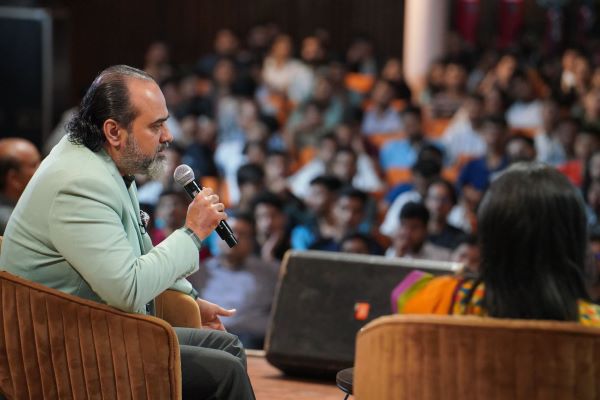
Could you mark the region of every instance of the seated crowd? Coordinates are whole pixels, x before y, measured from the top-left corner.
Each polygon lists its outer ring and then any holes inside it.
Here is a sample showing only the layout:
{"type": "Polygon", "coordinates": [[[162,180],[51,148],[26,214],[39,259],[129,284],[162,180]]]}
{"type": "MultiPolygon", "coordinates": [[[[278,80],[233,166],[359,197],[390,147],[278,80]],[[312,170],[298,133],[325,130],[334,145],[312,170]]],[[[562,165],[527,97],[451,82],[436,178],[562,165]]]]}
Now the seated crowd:
{"type": "MultiPolygon", "coordinates": [[[[303,39],[296,53],[293,39],[273,27],[257,26],[250,30],[244,44],[231,29],[217,32],[212,52],[185,66],[171,63],[167,43],[152,43],[142,67],[160,83],[171,116],[167,123],[175,141],[167,151],[169,167],[163,177],[153,181],[138,177],[139,201],[151,217],[148,229],[155,245],[184,223],[188,201],[171,178],[175,167],[183,163],[191,165],[200,184],[214,189],[229,209],[230,225],[241,243],[230,250],[213,234],[201,248],[202,269],[189,278],[202,298],[239,311],[235,317],[223,321],[228,330],[238,335],[248,348],[262,345],[279,266],[287,249],[339,251],[434,260],[461,261],[470,274],[478,275],[479,258],[477,210],[488,187],[511,163],[541,161],[564,174],[585,200],[590,243],[586,281],[594,301],[600,300],[600,233],[600,67],[586,50],[569,49],[555,57],[537,58],[519,51],[473,50],[466,46],[432,63],[425,87],[415,94],[404,81],[401,61],[394,57],[382,60],[375,56],[374,45],[367,37],[356,38],[343,55],[331,50],[327,32],[321,30],[303,39]]],[[[47,149],[66,132],[60,124],[46,145],[47,149]]]]}

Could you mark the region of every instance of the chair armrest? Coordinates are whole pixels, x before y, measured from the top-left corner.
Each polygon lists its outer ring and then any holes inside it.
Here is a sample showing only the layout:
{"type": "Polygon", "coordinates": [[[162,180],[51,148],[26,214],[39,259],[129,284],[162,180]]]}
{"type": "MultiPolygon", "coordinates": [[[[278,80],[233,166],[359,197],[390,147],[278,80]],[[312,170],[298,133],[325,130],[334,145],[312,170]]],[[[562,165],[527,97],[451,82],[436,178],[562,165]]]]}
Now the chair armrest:
{"type": "Polygon", "coordinates": [[[202,328],[199,305],[191,296],[174,290],[166,290],[155,299],[155,306],[156,316],[168,322],[172,326],[177,327],[202,328]]]}

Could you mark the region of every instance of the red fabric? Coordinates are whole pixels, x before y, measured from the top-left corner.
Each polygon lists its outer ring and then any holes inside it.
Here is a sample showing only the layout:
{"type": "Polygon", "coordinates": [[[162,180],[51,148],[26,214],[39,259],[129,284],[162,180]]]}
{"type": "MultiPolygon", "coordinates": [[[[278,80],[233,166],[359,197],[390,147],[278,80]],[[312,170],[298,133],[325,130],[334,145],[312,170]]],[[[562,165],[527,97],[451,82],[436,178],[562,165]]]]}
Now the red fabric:
{"type": "Polygon", "coordinates": [[[562,173],[577,187],[581,187],[583,179],[583,163],[579,160],[572,160],[558,166],[557,169],[562,173]]]}

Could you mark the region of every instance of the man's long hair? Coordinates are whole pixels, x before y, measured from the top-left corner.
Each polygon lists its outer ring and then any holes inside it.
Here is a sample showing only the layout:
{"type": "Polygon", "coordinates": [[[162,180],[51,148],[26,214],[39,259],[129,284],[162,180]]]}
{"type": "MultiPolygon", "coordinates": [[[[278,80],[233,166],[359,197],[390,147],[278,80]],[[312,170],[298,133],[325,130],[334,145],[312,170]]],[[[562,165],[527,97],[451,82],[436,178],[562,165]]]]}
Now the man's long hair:
{"type": "Polygon", "coordinates": [[[101,72],[93,82],[83,98],[78,113],[66,124],[69,132],[69,140],[75,144],[83,145],[95,152],[99,151],[107,141],[103,132],[103,124],[108,119],[113,119],[123,126],[129,129],[138,112],[131,103],[127,86],[127,79],[139,79],[155,81],[152,77],[143,71],[126,65],[116,65],[108,68],[101,72]]]}
{"type": "Polygon", "coordinates": [[[504,318],[561,320],[578,321],[578,299],[590,300],[584,282],[584,273],[587,232],[585,208],[581,196],[565,177],[553,168],[540,164],[517,163],[495,180],[486,194],[479,210],[478,234],[480,238],[482,259],[481,277],[485,285],[484,305],[490,316],[504,318]]]}

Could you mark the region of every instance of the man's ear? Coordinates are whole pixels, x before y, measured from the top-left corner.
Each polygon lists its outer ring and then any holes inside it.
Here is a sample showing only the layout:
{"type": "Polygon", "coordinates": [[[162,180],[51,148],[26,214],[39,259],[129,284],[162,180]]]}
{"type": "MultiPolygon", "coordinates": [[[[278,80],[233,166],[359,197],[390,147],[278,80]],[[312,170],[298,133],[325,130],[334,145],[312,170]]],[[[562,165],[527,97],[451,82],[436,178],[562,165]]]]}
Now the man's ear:
{"type": "Polygon", "coordinates": [[[121,146],[124,142],[126,138],[125,137],[123,129],[120,126],[118,122],[113,119],[107,119],[103,125],[103,132],[106,138],[109,145],[115,149],[119,150],[121,146]]]}

